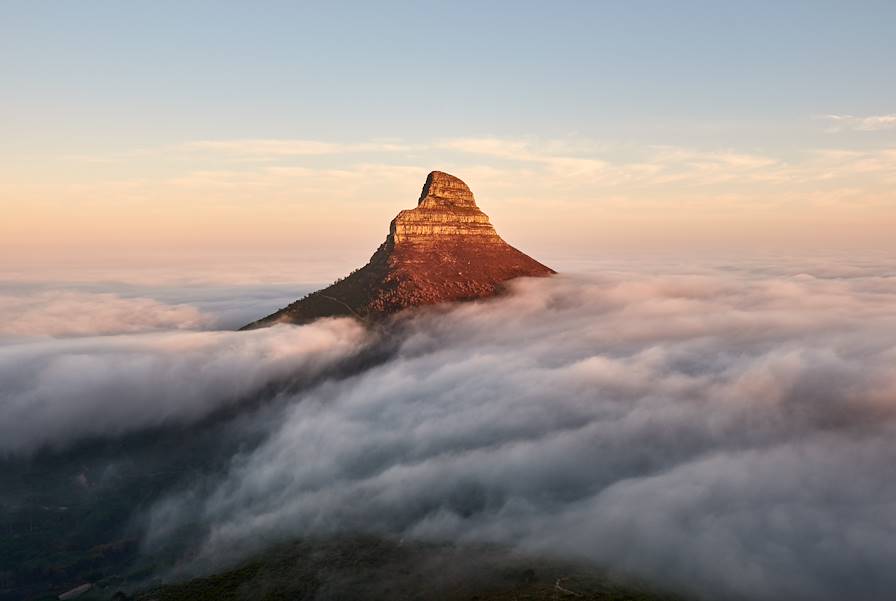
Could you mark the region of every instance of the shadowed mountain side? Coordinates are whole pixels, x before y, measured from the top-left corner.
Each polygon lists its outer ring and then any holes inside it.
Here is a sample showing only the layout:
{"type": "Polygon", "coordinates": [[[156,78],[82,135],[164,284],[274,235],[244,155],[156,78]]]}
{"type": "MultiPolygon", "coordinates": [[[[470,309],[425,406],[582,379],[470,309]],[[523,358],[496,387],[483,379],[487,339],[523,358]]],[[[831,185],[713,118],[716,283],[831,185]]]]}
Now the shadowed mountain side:
{"type": "Polygon", "coordinates": [[[430,543],[400,542],[370,537],[357,537],[302,541],[281,545],[226,571],[213,575],[143,590],[135,595],[136,601],[192,601],[305,599],[328,600],[438,599],[448,601],[551,601],[580,598],[595,601],[682,601],[682,597],[655,589],[626,576],[568,562],[513,554],[501,548],[482,546],[457,546],[430,543]]]}
{"type": "Polygon", "coordinates": [[[374,320],[409,307],[488,297],[499,293],[504,282],[514,278],[528,276],[541,277],[551,275],[554,271],[504,242],[476,204],[472,193],[462,180],[435,170],[428,176],[416,208],[400,212],[391,223],[387,239],[372,256],[368,264],[328,287],[310,294],[271,315],[247,325],[242,329],[252,329],[280,323],[306,323],[322,317],[350,316],[366,320],[374,320]]]}

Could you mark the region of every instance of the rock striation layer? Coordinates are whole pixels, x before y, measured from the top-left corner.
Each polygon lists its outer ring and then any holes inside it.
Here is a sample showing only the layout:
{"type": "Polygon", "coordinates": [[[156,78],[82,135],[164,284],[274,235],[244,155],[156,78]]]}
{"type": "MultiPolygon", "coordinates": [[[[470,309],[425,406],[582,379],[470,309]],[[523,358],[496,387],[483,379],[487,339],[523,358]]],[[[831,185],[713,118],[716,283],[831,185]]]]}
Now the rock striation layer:
{"type": "Polygon", "coordinates": [[[499,293],[507,280],[524,276],[547,276],[556,272],[504,242],[476,203],[473,194],[463,181],[446,173],[434,170],[427,178],[416,207],[399,213],[391,223],[388,236],[366,265],[328,287],[310,294],[271,315],[247,325],[242,329],[252,329],[279,323],[306,323],[322,317],[353,316],[370,322],[410,307],[487,297],[499,293]]]}

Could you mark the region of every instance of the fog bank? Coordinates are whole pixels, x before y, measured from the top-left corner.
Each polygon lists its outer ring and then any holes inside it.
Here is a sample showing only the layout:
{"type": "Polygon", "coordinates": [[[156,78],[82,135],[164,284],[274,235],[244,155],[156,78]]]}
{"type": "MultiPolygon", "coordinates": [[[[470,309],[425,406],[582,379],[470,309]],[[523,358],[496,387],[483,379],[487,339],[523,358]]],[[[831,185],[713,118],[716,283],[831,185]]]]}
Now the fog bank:
{"type": "MultiPolygon", "coordinates": [[[[0,345],[0,454],[25,461],[37,449],[65,450],[80,441],[121,436],[171,424],[183,428],[219,410],[278,395],[248,436],[239,436],[240,419],[220,429],[224,451],[234,435],[228,469],[201,475],[191,487],[171,492],[134,517],[144,526],[143,550],[150,554],[176,540],[198,541],[189,569],[220,565],[280,540],[311,535],[366,533],[424,540],[497,543],[531,553],[577,558],[637,574],[660,584],[718,599],[826,601],[848,597],[872,601],[890,599],[895,588],[896,483],[889,477],[896,455],[896,283],[892,262],[818,260],[810,263],[746,261],[688,268],[662,261],[646,266],[591,264],[588,275],[518,281],[506,298],[421,311],[394,324],[385,332],[369,332],[349,319],[247,332],[207,331],[209,327],[241,316],[239,289],[196,287],[107,291],[99,287],[66,296],[35,289],[33,306],[21,305],[33,326],[0,345]],[[86,302],[78,328],[49,335],[56,307],[86,302]],[[132,301],[146,308],[137,332],[127,330],[132,301]],[[289,379],[306,384],[292,389],[277,385],[289,379]]],[[[245,301],[250,305],[280,302],[288,287],[254,288],[245,301]]]]}
{"type": "Polygon", "coordinates": [[[57,339],[32,339],[0,347],[0,454],[22,454],[45,448],[62,449],[74,442],[100,436],[117,436],[151,427],[191,423],[235,402],[249,400],[269,385],[285,379],[308,378],[360,351],[370,336],[352,320],[324,320],[301,328],[281,326],[249,332],[175,331],[110,336],[57,339]]]}
{"type": "Polygon", "coordinates": [[[251,454],[238,456],[216,486],[169,497],[149,514],[149,549],[181,527],[202,525],[201,557],[211,560],[283,537],[360,531],[426,539],[504,543],[529,551],[584,558],[690,591],[737,599],[836,599],[848,594],[867,599],[888,599],[896,583],[891,567],[895,559],[896,485],[888,475],[896,455],[896,279],[881,274],[828,278],[714,270],[697,275],[607,274],[590,278],[564,277],[518,282],[509,298],[424,312],[400,325],[401,346],[395,358],[348,379],[328,381],[295,397],[267,441],[251,454]]]}

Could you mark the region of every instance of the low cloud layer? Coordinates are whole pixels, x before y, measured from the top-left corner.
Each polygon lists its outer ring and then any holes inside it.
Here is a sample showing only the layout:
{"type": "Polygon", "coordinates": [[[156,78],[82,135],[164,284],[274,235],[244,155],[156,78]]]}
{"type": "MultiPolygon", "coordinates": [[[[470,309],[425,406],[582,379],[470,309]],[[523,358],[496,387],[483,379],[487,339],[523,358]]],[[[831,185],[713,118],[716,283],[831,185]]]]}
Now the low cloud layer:
{"type": "Polygon", "coordinates": [[[142,515],[147,553],[166,545],[181,531],[198,542],[198,562],[214,564],[282,539],[313,534],[371,533],[442,541],[499,543],[528,552],[584,559],[710,598],[764,600],[890,599],[894,587],[896,484],[890,476],[896,455],[896,286],[892,262],[797,262],[743,262],[687,270],[665,262],[635,271],[624,266],[594,265],[591,276],[519,281],[507,298],[423,312],[399,323],[389,336],[373,335],[347,319],[243,333],[183,331],[21,341],[0,348],[0,453],[19,455],[47,446],[59,448],[93,437],[121,435],[160,425],[191,423],[222,407],[235,405],[284,378],[303,378],[312,384],[281,396],[259,427],[268,432],[254,449],[235,444],[227,472],[205,474],[195,487],[170,494],[142,515]],[[335,367],[383,344],[389,347],[372,365],[349,372],[335,367]]]}
{"type": "Polygon", "coordinates": [[[0,273],[0,343],[28,337],[81,337],[177,330],[233,330],[286,305],[305,294],[321,287],[322,283],[296,283],[292,280],[268,282],[262,281],[253,282],[240,270],[230,271],[205,267],[196,270],[211,277],[209,281],[184,281],[183,273],[148,273],[137,270],[106,270],[88,274],[79,281],[65,281],[62,274],[42,273],[28,277],[15,273],[0,273]]]}
{"type": "Polygon", "coordinates": [[[583,558],[698,593],[738,599],[837,599],[851,594],[867,600],[888,598],[896,583],[891,569],[896,553],[890,526],[896,519],[896,485],[889,476],[896,454],[896,278],[876,276],[822,280],[806,274],[783,277],[717,271],[701,276],[655,276],[621,273],[586,280],[566,277],[518,283],[511,298],[422,315],[403,325],[403,342],[396,358],[346,380],[327,382],[296,397],[269,439],[252,454],[235,458],[230,471],[213,489],[194,490],[159,503],[150,516],[148,545],[161,543],[180,525],[204,523],[203,556],[210,558],[288,536],[362,531],[428,539],[503,543],[529,551],[583,558]]]}
{"type": "Polygon", "coordinates": [[[171,332],[63,339],[40,339],[0,347],[0,455],[28,453],[45,447],[61,449],[77,441],[103,436],[116,436],[152,427],[191,423],[233,403],[247,400],[270,384],[287,379],[310,378],[344,358],[356,354],[369,337],[359,325],[349,320],[325,320],[302,328],[278,327],[249,332],[171,332]]]}
{"type": "Polygon", "coordinates": [[[186,304],[166,304],[151,298],[126,298],[110,292],[95,293],[72,290],[56,291],[46,290],[37,292],[0,294],[0,315],[4,315],[0,327],[0,336],[79,336],[102,335],[176,329],[196,329],[208,324],[210,320],[194,307],[186,304]]]}

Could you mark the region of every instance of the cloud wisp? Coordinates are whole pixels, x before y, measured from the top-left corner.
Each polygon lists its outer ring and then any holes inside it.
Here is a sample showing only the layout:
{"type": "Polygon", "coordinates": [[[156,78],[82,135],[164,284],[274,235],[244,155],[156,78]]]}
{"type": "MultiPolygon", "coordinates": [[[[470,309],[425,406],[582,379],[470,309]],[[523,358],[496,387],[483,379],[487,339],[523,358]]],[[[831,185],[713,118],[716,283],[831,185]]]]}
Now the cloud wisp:
{"type": "Polygon", "coordinates": [[[157,504],[147,518],[147,548],[163,543],[174,529],[200,525],[200,558],[211,559],[283,537],[360,531],[425,539],[507,544],[527,551],[582,558],[690,591],[734,599],[837,599],[848,594],[870,600],[887,598],[896,584],[891,568],[896,552],[890,527],[896,518],[896,486],[888,476],[896,456],[896,312],[896,279],[881,273],[832,278],[727,269],[686,276],[612,272],[590,279],[565,277],[519,282],[509,298],[424,313],[400,325],[400,347],[395,357],[348,378],[328,380],[293,397],[263,445],[236,458],[214,486],[173,495],[157,504]]]}
{"type": "Polygon", "coordinates": [[[891,114],[887,114],[866,116],[862,117],[845,114],[837,114],[825,115],[825,119],[831,122],[831,126],[828,131],[833,133],[845,130],[864,131],[878,131],[896,128],[896,113],[891,114]]]}
{"type": "Polygon", "coordinates": [[[411,146],[394,142],[365,142],[346,144],[304,139],[229,139],[227,140],[203,140],[186,143],[183,147],[189,150],[226,153],[239,156],[269,158],[274,157],[362,153],[401,152],[411,150],[411,146]]]}

